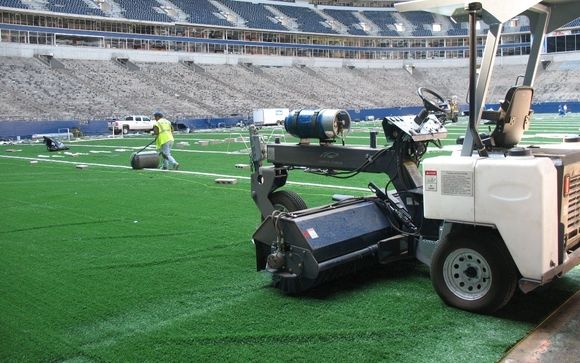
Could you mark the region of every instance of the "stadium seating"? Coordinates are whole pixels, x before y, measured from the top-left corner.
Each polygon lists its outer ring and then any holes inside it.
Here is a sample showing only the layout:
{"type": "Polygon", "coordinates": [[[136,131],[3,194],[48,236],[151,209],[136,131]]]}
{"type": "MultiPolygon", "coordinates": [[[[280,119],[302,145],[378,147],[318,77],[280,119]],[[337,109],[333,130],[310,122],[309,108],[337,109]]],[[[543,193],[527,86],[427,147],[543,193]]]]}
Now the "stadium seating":
{"type": "Polygon", "coordinates": [[[281,30],[287,30],[286,28],[277,22],[271,20],[275,17],[264,6],[263,4],[259,4],[229,0],[221,0],[222,3],[247,21],[246,26],[250,28],[258,29],[281,30]]]}
{"type": "Polygon", "coordinates": [[[447,31],[447,35],[452,36],[467,36],[468,34],[468,29],[467,24],[462,25],[464,24],[457,22],[450,22],[450,24],[451,28],[447,31]]]}
{"type": "Polygon", "coordinates": [[[434,23],[434,18],[432,14],[427,12],[407,12],[409,13],[404,13],[405,18],[410,22],[417,28],[422,28],[424,24],[425,25],[430,25],[434,23]]]}
{"type": "MultiPolygon", "coordinates": [[[[165,4],[173,5],[178,10],[187,16],[186,20],[193,24],[202,24],[222,26],[239,26],[226,18],[226,13],[213,4],[218,3],[232,10],[246,21],[245,27],[249,28],[282,31],[288,30],[285,26],[274,20],[274,15],[268,11],[267,6],[271,6],[295,21],[298,25],[297,31],[327,34],[334,34],[338,33],[330,26],[325,24],[326,20],[313,9],[302,6],[285,5],[283,0],[279,1],[280,4],[264,4],[256,2],[229,0],[166,0],[165,4]]],[[[373,31],[371,35],[387,36],[391,37],[402,36],[415,36],[424,37],[433,35],[433,31],[430,27],[434,21],[434,16],[426,12],[415,12],[400,14],[394,11],[364,10],[359,13],[367,18],[378,26],[380,30],[378,33],[373,31]],[[405,29],[398,32],[395,28],[395,23],[403,23],[405,29]]],[[[138,2],[131,0],[119,0],[115,2],[121,7],[123,16],[129,19],[158,22],[171,22],[179,20],[173,19],[161,9],[162,3],[155,0],[145,0],[138,2]]],[[[94,16],[120,16],[105,13],[96,7],[89,6],[85,0],[41,0],[35,5],[37,9],[54,12],[94,16]]],[[[326,15],[344,25],[348,34],[361,36],[370,35],[359,26],[360,20],[353,15],[353,11],[345,9],[326,9],[321,11],[326,15]]],[[[443,24],[442,31],[451,36],[467,36],[467,29],[465,24],[454,24],[443,24]]],[[[0,6],[26,9],[30,7],[20,0],[0,0],[0,6]]],[[[505,32],[529,31],[529,27],[526,23],[520,27],[506,27],[505,32]]],[[[571,22],[567,26],[580,26],[580,18],[571,22]]],[[[485,24],[479,33],[486,30],[485,24]]]]}
{"type": "Polygon", "coordinates": [[[96,16],[105,16],[105,14],[99,9],[95,7],[89,7],[86,3],[81,0],[48,0],[46,4],[48,10],[53,12],[60,13],[64,13],[81,15],[96,16]]]}
{"type": "Polygon", "coordinates": [[[271,5],[278,10],[283,13],[287,16],[294,19],[300,26],[300,30],[304,32],[333,34],[336,34],[337,32],[331,29],[330,26],[325,26],[321,24],[325,22],[325,19],[311,9],[302,7],[278,5],[271,5]]]}
{"type": "Polygon", "coordinates": [[[226,20],[223,16],[219,15],[219,9],[217,8],[207,0],[172,0],[172,3],[176,5],[188,15],[190,23],[195,24],[203,24],[223,26],[232,26],[232,24],[226,20]]]}
{"type": "Polygon", "coordinates": [[[8,7],[15,8],[26,9],[29,8],[25,5],[19,0],[0,0],[0,7],[8,7]]]}
{"type": "Polygon", "coordinates": [[[564,26],[564,28],[571,27],[579,27],[580,25],[580,18],[578,18],[569,23],[564,26]]]}
{"type": "Polygon", "coordinates": [[[429,36],[433,36],[433,34],[431,30],[423,29],[418,29],[420,28],[413,30],[412,33],[413,36],[422,37],[429,36]]]}
{"type": "Polygon", "coordinates": [[[355,26],[361,22],[355,17],[351,11],[328,9],[324,9],[323,12],[335,19],[347,27],[348,27],[348,33],[354,35],[368,35],[364,30],[357,26],[355,26]]]}
{"type": "Polygon", "coordinates": [[[362,14],[378,26],[381,30],[379,35],[388,36],[399,36],[399,34],[394,28],[394,24],[397,22],[393,15],[395,12],[377,11],[364,11],[362,14]]]}
{"type": "MultiPolygon", "coordinates": [[[[37,59],[0,57],[0,78],[4,81],[0,93],[0,116],[20,116],[25,119],[71,119],[104,118],[112,115],[137,114],[148,114],[160,108],[173,117],[184,116],[196,117],[223,116],[234,114],[246,115],[256,108],[286,107],[291,108],[339,108],[354,109],[384,107],[414,106],[420,102],[415,96],[416,87],[423,86],[435,89],[445,97],[457,95],[462,102],[467,92],[468,66],[457,68],[416,68],[412,75],[402,68],[387,69],[271,67],[260,67],[261,72],[253,72],[239,65],[201,65],[206,72],[195,72],[182,64],[152,63],[138,63],[140,70],[131,72],[110,61],[60,60],[65,69],[51,69],[37,59]]],[[[580,84],[580,63],[552,64],[537,74],[534,102],[577,100],[577,90],[580,84]]],[[[521,65],[498,65],[492,78],[487,103],[496,104],[521,74],[521,65]]]]}
{"type": "Polygon", "coordinates": [[[141,0],[137,3],[132,0],[117,0],[115,1],[125,10],[124,15],[129,19],[160,22],[172,22],[172,20],[169,16],[164,13],[161,13],[155,10],[155,8],[159,8],[160,4],[154,0],[141,0]]]}

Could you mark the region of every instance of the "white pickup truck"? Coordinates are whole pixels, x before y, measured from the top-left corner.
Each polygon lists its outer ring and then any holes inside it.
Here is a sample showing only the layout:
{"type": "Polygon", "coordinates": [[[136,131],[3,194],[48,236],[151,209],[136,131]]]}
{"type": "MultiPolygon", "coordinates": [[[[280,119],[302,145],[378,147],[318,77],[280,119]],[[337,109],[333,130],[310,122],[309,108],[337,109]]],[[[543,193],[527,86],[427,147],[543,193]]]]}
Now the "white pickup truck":
{"type": "Polygon", "coordinates": [[[108,123],[108,129],[114,131],[114,134],[126,134],[130,131],[144,131],[148,132],[152,131],[156,121],[151,119],[149,116],[135,115],[125,116],[124,120],[120,119],[113,120],[108,123]]]}

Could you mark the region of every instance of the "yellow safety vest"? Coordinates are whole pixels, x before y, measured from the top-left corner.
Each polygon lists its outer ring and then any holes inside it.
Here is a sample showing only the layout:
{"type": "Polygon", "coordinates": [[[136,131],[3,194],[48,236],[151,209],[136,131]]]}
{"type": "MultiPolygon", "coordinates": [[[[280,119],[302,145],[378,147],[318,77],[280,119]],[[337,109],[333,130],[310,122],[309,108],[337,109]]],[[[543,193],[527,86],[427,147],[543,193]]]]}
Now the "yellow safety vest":
{"type": "Polygon", "coordinates": [[[170,121],[164,118],[160,118],[155,125],[158,129],[158,133],[156,141],[156,148],[161,150],[162,145],[170,141],[174,140],[172,133],[172,129],[170,121]]]}

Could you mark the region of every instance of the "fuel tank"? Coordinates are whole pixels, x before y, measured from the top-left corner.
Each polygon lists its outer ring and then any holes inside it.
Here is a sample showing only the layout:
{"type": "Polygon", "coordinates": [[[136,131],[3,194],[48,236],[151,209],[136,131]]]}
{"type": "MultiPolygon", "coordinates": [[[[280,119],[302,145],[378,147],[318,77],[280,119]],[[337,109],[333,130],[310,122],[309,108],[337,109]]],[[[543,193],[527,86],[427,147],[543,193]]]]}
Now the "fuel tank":
{"type": "Polygon", "coordinates": [[[286,118],[284,123],[286,131],[292,135],[302,139],[315,138],[322,140],[331,140],[349,131],[351,122],[351,118],[347,111],[343,110],[329,109],[308,110],[304,109],[302,110],[293,110],[286,118]]]}

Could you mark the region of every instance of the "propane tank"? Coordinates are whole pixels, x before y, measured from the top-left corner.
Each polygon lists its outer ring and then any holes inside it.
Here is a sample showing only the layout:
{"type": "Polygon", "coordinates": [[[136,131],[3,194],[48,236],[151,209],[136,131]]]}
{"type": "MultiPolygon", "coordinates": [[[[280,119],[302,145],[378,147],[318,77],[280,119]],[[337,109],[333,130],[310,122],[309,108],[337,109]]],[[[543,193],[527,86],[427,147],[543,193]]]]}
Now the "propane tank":
{"type": "Polygon", "coordinates": [[[321,141],[331,141],[350,130],[351,118],[347,111],[336,109],[320,109],[316,110],[293,110],[286,118],[284,124],[286,131],[290,134],[301,139],[317,138],[321,141]]]}

